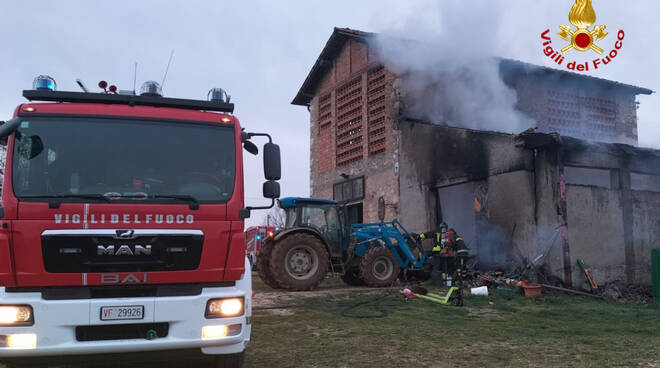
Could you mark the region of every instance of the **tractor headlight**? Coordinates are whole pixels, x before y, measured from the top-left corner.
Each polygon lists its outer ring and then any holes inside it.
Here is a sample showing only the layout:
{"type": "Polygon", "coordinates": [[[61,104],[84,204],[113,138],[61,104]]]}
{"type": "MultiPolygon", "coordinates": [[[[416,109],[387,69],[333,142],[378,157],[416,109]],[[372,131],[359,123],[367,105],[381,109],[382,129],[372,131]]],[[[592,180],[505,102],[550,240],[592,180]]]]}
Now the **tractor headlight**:
{"type": "Polygon", "coordinates": [[[207,303],[205,315],[206,318],[211,318],[234,317],[242,315],[244,311],[244,297],[231,297],[233,298],[213,299],[209,300],[207,303]]]}
{"type": "Polygon", "coordinates": [[[0,305],[0,325],[5,326],[24,325],[33,325],[34,321],[34,317],[32,307],[28,305],[0,305]]]}

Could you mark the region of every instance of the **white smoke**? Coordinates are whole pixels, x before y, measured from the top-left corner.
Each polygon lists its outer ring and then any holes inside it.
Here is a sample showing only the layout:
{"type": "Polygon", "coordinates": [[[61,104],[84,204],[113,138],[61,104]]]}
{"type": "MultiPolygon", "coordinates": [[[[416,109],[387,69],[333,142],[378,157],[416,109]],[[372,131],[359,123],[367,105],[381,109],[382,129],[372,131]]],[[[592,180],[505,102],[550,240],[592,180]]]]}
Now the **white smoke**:
{"type": "Polygon", "coordinates": [[[463,1],[443,1],[434,8],[420,9],[420,13],[426,12],[427,16],[410,19],[397,29],[384,29],[374,41],[381,61],[388,69],[400,77],[395,87],[400,95],[405,116],[426,120],[430,122],[474,129],[516,133],[534,125],[533,120],[515,109],[517,101],[516,92],[502,81],[499,74],[499,61],[493,57],[500,56],[503,49],[498,41],[497,33],[501,28],[498,5],[488,1],[477,1],[467,4],[463,1]],[[437,17],[429,17],[427,12],[437,12],[437,17]]]}

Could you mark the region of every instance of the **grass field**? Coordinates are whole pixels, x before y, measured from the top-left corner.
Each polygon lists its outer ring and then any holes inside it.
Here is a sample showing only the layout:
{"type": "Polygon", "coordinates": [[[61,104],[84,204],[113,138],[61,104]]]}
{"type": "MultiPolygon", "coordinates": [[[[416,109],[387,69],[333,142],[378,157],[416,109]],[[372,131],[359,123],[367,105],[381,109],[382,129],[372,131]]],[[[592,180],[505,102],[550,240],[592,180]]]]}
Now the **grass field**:
{"type": "Polygon", "coordinates": [[[497,293],[488,297],[468,296],[465,307],[446,307],[420,300],[404,302],[397,289],[388,297],[384,291],[341,290],[336,279],[327,280],[319,293],[277,293],[255,278],[254,289],[258,294],[254,304],[259,309],[259,299],[268,309],[254,310],[252,339],[246,358],[246,367],[401,367],[405,366],[440,367],[516,367],[521,366],[544,367],[608,367],[612,366],[639,367],[660,367],[660,306],[621,304],[574,296],[546,295],[532,301],[516,295],[497,293]]]}

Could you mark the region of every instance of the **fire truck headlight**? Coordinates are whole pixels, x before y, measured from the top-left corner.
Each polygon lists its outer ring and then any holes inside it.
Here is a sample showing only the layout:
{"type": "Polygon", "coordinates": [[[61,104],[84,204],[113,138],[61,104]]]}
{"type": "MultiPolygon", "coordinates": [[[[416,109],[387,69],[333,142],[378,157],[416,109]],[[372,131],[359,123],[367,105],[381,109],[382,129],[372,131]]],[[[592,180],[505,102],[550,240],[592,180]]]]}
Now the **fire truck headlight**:
{"type": "Polygon", "coordinates": [[[38,75],[33,81],[33,89],[36,90],[48,90],[55,91],[57,87],[55,80],[51,77],[47,75],[38,75]]]}
{"type": "Polygon", "coordinates": [[[32,349],[36,347],[37,343],[37,335],[33,333],[24,333],[22,334],[16,334],[0,335],[0,341],[3,341],[0,345],[8,348],[17,349],[32,349]]]}
{"type": "Polygon", "coordinates": [[[207,302],[205,317],[207,318],[211,318],[234,317],[242,315],[244,311],[244,297],[232,297],[234,298],[212,299],[207,302]]]}
{"type": "Polygon", "coordinates": [[[229,326],[225,325],[220,325],[204,326],[202,329],[202,339],[214,339],[226,337],[239,335],[242,330],[242,324],[234,324],[229,326]]]}
{"type": "Polygon", "coordinates": [[[32,307],[28,305],[0,305],[0,325],[8,326],[13,325],[31,325],[34,323],[34,319],[32,307]]]}

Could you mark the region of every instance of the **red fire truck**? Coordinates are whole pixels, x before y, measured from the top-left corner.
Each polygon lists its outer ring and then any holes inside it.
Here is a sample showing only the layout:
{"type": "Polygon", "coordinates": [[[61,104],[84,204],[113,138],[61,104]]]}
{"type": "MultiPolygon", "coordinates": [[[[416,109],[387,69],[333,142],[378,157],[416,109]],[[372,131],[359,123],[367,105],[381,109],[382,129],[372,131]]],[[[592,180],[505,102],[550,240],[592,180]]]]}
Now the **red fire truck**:
{"type": "Polygon", "coordinates": [[[278,231],[280,229],[273,226],[253,226],[245,229],[246,250],[247,256],[253,268],[256,264],[256,258],[259,252],[264,241],[268,238],[272,238],[277,230],[278,231]]]}
{"type": "Polygon", "coordinates": [[[0,360],[8,365],[51,364],[98,359],[153,360],[203,359],[216,366],[240,366],[251,332],[251,279],[243,235],[244,221],[252,210],[270,207],[244,207],[243,149],[257,155],[258,148],[250,139],[256,136],[269,138],[263,149],[265,177],[263,194],[273,202],[279,195],[280,163],[279,148],[266,133],[247,133],[241,127],[226,93],[219,88],[209,91],[209,100],[194,100],[163,97],[157,82],[146,82],[140,93],[118,93],[117,88],[101,81],[102,93],[79,92],[57,91],[52,77],[38,76],[32,90],[23,91],[23,96],[32,102],[17,106],[13,118],[0,125],[0,136],[7,149],[0,213],[0,360]]]}

